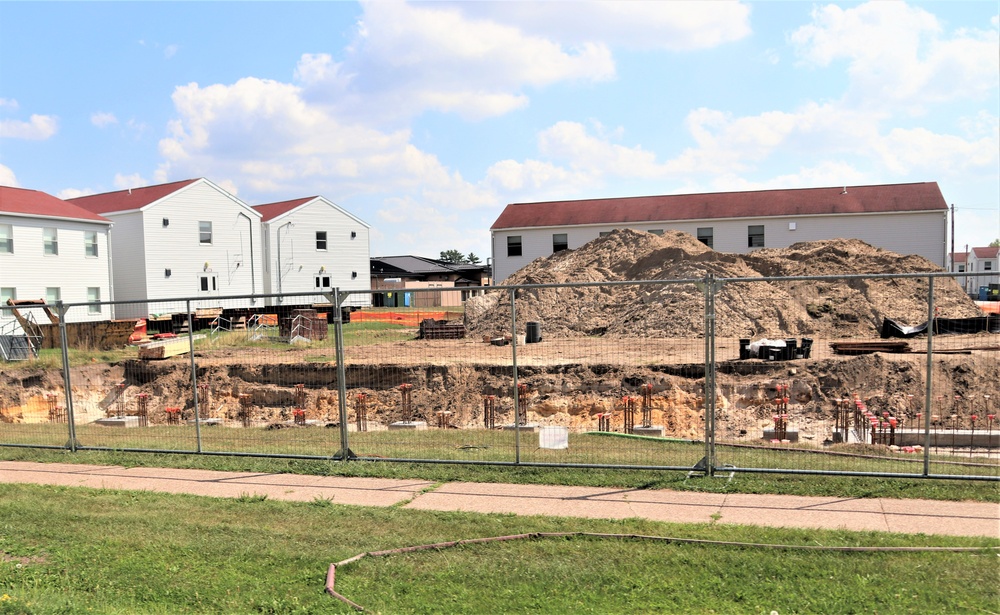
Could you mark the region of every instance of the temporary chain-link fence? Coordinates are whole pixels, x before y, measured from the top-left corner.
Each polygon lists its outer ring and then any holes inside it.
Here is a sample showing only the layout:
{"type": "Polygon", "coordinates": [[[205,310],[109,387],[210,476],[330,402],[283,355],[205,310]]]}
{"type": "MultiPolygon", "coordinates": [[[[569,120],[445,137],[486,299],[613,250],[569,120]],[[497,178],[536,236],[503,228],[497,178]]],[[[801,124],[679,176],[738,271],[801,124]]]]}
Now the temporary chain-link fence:
{"type": "Polygon", "coordinates": [[[0,343],[5,361],[0,380],[0,446],[12,446],[316,458],[346,462],[383,461],[665,469],[703,473],[758,472],[839,474],[999,480],[1000,476],[1000,337],[1000,316],[979,311],[950,277],[938,273],[871,276],[671,280],[376,291],[333,291],[320,302],[315,295],[191,298],[166,301],[0,306],[0,343]]]}

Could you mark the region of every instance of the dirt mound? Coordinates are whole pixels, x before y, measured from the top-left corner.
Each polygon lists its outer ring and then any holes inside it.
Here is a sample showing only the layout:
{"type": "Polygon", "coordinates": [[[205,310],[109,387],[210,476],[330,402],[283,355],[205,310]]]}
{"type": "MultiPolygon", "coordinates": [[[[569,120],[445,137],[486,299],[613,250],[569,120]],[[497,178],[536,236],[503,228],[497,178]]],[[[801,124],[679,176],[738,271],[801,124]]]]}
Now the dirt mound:
{"type": "MultiPolygon", "coordinates": [[[[941,271],[936,265],[919,256],[904,256],[852,239],[799,243],[785,249],[761,249],[745,255],[715,252],[687,233],[672,231],[659,236],[623,228],[574,250],[534,261],[503,282],[507,285],[702,279],[711,274],[717,278],[758,278],[825,275],[894,274],[941,271]]],[[[734,282],[723,285],[716,298],[716,334],[724,337],[793,336],[860,337],[877,335],[884,317],[912,326],[927,320],[927,278],[910,278],[775,282],[734,282]]],[[[704,331],[704,290],[694,283],[666,283],[654,284],[525,289],[517,297],[518,322],[541,321],[546,335],[557,337],[610,334],[624,336],[686,337],[704,331]]],[[[498,293],[467,301],[466,328],[476,334],[497,334],[510,326],[509,306],[498,293]]],[[[935,304],[941,317],[955,318],[982,316],[977,307],[951,278],[935,280],[935,304]]]]}

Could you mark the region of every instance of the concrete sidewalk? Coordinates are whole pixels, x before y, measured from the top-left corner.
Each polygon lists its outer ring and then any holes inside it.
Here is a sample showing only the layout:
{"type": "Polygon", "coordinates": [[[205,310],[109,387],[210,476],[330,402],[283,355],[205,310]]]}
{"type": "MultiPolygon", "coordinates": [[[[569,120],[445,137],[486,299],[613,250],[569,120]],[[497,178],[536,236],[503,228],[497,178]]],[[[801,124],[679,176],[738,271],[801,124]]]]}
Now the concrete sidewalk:
{"type": "Polygon", "coordinates": [[[266,495],[269,499],[307,501],[322,497],[338,504],[369,506],[400,506],[411,509],[615,519],[635,517],[667,522],[708,523],[717,518],[717,523],[782,527],[840,529],[969,536],[1000,537],[1000,504],[923,500],[871,499],[735,494],[712,494],[657,490],[476,483],[447,483],[436,488],[431,481],[226,472],[196,470],[0,461],[0,483],[23,483],[190,494],[215,497],[238,497],[242,495],[266,495]]]}

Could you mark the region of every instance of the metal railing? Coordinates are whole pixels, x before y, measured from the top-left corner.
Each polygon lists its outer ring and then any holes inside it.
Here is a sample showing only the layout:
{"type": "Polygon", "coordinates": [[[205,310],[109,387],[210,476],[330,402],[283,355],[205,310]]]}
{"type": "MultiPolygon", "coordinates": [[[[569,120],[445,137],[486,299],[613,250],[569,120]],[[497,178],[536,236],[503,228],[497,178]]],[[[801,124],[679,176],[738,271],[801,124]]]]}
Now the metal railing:
{"type": "MultiPolygon", "coordinates": [[[[128,304],[135,313],[174,314],[189,327],[153,358],[124,343],[87,355],[70,344],[68,333],[90,304],[57,304],[59,345],[27,363],[0,388],[0,446],[12,446],[378,461],[678,470],[708,474],[747,472],[1000,480],[1000,316],[984,314],[955,289],[950,274],[684,279],[485,287],[462,307],[367,307],[397,305],[396,291],[332,291],[321,305],[296,295],[223,298],[233,311],[200,320],[193,305],[205,306],[203,297],[128,304]],[[292,308],[313,306],[330,311],[317,319],[294,314],[292,308]],[[418,339],[421,321],[435,319],[435,339],[418,339]],[[219,324],[244,317],[246,334],[219,324]],[[343,305],[364,305],[345,313],[343,305]]],[[[149,325],[167,329],[175,319],[160,317],[149,325]]]]}

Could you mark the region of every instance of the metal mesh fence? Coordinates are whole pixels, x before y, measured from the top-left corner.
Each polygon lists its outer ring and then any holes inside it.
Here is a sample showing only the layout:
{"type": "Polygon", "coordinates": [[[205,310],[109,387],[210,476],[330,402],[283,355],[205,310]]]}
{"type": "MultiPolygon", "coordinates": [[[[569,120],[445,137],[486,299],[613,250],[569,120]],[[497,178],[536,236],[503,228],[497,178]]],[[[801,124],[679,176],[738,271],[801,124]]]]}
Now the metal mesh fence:
{"type": "Polygon", "coordinates": [[[522,464],[758,472],[802,472],[905,476],[1000,477],[998,317],[972,312],[950,277],[882,276],[679,280],[474,288],[450,293],[428,290],[335,293],[318,301],[316,296],[226,297],[225,307],[197,298],[163,301],[0,308],[6,363],[0,382],[0,445],[491,464],[522,464]],[[17,344],[28,345],[26,357],[14,356],[17,344]],[[94,320],[111,312],[118,320],[94,320]]]}

